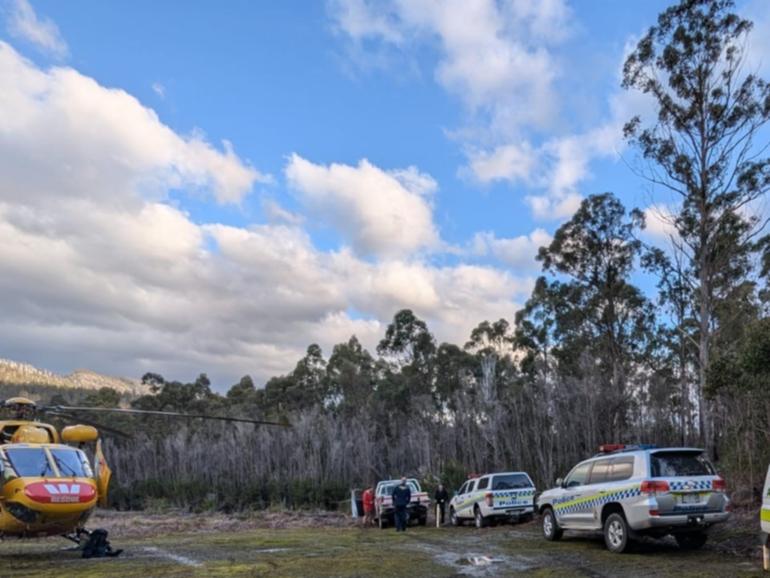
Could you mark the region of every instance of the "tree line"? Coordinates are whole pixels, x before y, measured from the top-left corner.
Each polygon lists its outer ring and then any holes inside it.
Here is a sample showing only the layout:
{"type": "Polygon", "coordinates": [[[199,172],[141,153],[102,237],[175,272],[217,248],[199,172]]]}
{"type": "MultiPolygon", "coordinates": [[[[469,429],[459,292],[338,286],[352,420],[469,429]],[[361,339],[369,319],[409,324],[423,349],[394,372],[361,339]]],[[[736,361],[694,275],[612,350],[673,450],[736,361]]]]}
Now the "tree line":
{"type": "Polygon", "coordinates": [[[770,86],[747,68],[746,49],[752,23],[734,13],[731,0],[685,0],[665,10],[628,56],[623,71],[623,88],[644,92],[655,105],[652,118],[630,117],[623,134],[638,157],[629,165],[665,207],[659,216],[669,231],[666,243],[651,243],[643,233],[650,211],[626,207],[613,193],[591,194],[537,255],[543,271],[523,309],[479,324],[464,344],[438,343],[424,320],[408,309],[397,312],[374,352],[367,351],[354,336],[325,353],[313,343],[289,374],[274,377],[260,388],[247,375],[220,396],[203,374],[193,383],[171,382],[156,374],[144,375],[153,392],[132,402],[137,408],[208,412],[288,420],[291,429],[121,419],[135,434],[131,442],[111,441],[110,454],[118,484],[112,498],[123,507],[139,507],[155,498],[193,507],[242,508],[280,502],[288,506],[321,505],[332,507],[353,487],[401,474],[417,476],[430,486],[440,480],[454,487],[470,472],[522,469],[543,489],[606,441],[705,447],[726,477],[738,502],[755,500],[770,458],[770,242],[765,232],[767,216],[763,202],[770,184],[767,122],[770,117],[770,86]]]}

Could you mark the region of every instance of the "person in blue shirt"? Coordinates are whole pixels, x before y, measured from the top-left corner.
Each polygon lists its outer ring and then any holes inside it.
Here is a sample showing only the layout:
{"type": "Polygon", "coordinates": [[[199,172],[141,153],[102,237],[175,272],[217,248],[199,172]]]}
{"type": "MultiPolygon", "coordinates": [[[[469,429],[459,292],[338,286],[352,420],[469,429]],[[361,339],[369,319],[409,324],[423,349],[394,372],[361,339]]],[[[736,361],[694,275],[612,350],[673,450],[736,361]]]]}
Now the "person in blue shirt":
{"type": "Polygon", "coordinates": [[[407,479],[402,477],[398,486],[393,491],[392,495],[393,505],[395,509],[395,517],[396,531],[406,531],[408,516],[407,508],[411,500],[411,491],[407,483],[407,479]]]}

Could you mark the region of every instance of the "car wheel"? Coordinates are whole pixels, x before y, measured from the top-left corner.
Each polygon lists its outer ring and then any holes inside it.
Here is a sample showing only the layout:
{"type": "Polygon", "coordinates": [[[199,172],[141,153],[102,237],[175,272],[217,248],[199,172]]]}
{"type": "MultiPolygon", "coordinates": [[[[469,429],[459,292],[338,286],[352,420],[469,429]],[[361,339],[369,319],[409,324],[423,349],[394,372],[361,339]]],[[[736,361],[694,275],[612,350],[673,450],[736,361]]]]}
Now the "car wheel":
{"type": "Polygon", "coordinates": [[[563,533],[562,529],[558,525],[554,512],[551,508],[547,508],[543,513],[542,518],[543,521],[542,526],[543,534],[546,539],[550,541],[557,541],[562,537],[563,533]]]}
{"type": "Polygon", "coordinates": [[[427,524],[427,516],[425,517],[420,517],[418,521],[419,525],[422,526],[426,526],[427,524]]]}
{"type": "Polygon", "coordinates": [[[618,513],[614,513],[609,515],[604,524],[604,533],[605,543],[609,551],[615,553],[622,553],[626,551],[630,545],[628,525],[623,515],[618,513]]]}
{"type": "Polygon", "coordinates": [[[478,529],[483,528],[488,525],[488,521],[484,517],[478,505],[475,509],[474,516],[475,524],[478,529]]]}
{"type": "Polygon", "coordinates": [[[678,534],[674,536],[679,547],[684,550],[694,550],[699,549],[705,545],[708,539],[708,534],[701,532],[678,534]]]}
{"type": "Polygon", "coordinates": [[[461,526],[462,522],[454,508],[450,508],[450,522],[452,526],[461,526]]]}

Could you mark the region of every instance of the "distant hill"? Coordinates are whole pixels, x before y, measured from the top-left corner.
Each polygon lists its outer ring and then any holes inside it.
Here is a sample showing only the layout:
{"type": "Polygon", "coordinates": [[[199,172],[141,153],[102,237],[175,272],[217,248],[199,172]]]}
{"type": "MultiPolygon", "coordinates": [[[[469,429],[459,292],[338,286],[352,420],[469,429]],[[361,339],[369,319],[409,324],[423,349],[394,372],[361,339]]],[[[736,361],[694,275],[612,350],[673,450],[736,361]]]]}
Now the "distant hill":
{"type": "Polygon", "coordinates": [[[134,396],[146,394],[150,391],[138,380],[108,376],[88,370],[76,370],[68,375],[64,376],[45,370],[39,369],[31,365],[10,360],[0,359],[0,384],[9,385],[24,385],[47,386],[69,389],[98,390],[103,387],[109,387],[123,394],[134,396]]]}

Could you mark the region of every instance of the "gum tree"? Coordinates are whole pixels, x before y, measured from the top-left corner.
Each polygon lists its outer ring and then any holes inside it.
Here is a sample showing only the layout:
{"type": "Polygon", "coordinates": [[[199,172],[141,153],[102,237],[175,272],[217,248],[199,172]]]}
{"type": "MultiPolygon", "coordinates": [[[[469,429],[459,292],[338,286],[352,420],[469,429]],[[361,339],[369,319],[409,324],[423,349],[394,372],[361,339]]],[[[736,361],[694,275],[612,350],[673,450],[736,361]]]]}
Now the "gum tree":
{"type": "Polygon", "coordinates": [[[752,212],[753,204],[770,189],[770,162],[765,155],[767,145],[756,138],[770,117],[770,86],[745,68],[745,47],[752,23],[733,13],[733,0],[685,0],[659,14],[658,24],[649,29],[626,60],[623,73],[623,88],[639,90],[653,98],[657,115],[647,124],[635,116],[625,127],[626,138],[639,149],[647,162],[642,174],[655,185],[671,191],[678,200],[671,216],[673,250],[686,262],[686,280],[692,290],[695,302],[697,365],[700,426],[701,435],[713,452],[715,440],[711,414],[704,399],[707,372],[710,364],[717,326],[716,313],[720,300],[728,299],[742,270],[724,274],[744,262],[765,222],[752,212]]]}

